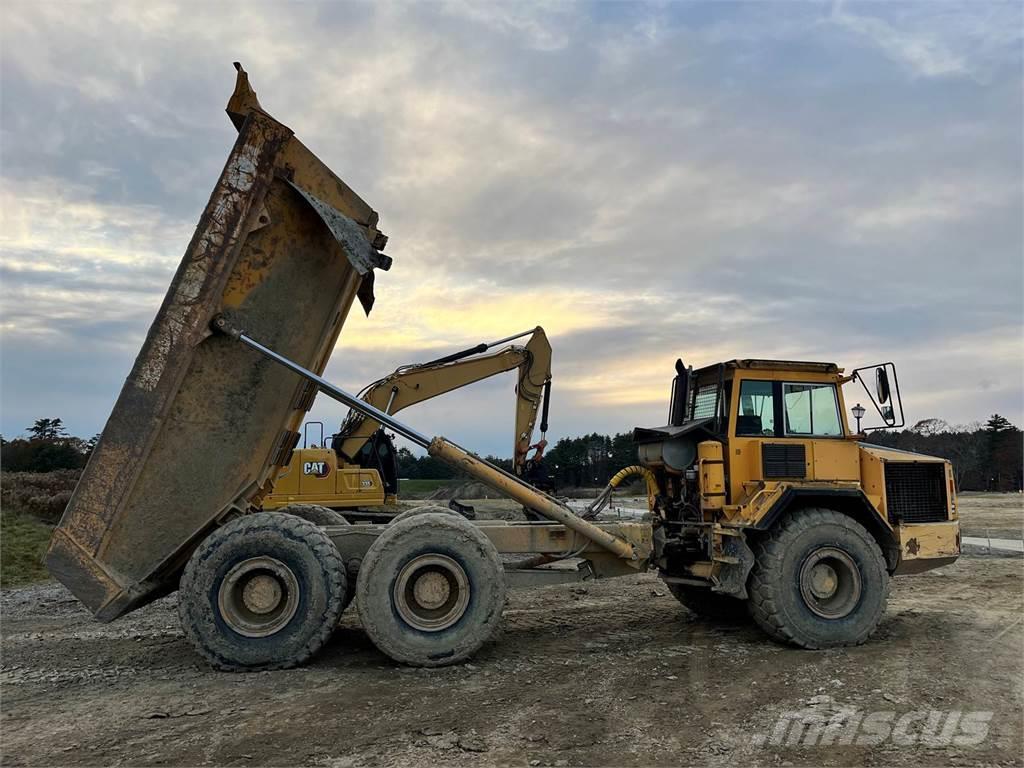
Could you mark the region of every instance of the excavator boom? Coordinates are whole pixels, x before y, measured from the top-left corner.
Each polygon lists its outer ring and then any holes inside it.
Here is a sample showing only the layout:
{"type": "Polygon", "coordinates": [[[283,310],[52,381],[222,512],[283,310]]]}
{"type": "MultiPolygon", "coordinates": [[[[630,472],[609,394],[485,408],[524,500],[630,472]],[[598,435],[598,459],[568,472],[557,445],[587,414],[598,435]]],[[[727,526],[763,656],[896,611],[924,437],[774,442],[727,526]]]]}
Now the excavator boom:
{"type": "MultiPolygon", "coordinates": [[[[404,366],[365,388],[359,395],[360,399],[385,413],[392,415],[405,408],[504,372],[518,369],[519,375],[516,391],[514,464],[518,473],[525,461],[541,406],[550,387],[552,350],[543,328],[538,326],[530,331],[493,342],[484,344],[425,363],[404,366]],[[531,336],[525,345],[509,345],[492,352],[486,350],[527,335],[531,336]]],[[[362,448],[381,426],[379,422],[352,410],[344,421],[334,443],[337,451],[344,460],[354,461],[362,448]]],[[[542,433],[548,425],[542,422],[542,433]]]]}

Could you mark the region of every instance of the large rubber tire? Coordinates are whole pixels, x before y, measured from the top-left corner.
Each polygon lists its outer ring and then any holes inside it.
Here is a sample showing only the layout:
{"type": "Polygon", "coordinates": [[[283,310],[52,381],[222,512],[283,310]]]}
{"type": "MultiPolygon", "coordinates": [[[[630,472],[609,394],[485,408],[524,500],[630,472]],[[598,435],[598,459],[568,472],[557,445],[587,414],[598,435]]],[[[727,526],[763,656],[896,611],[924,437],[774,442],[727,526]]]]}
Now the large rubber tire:
{"type": "MultiPolygon", "coordinates": [[[[286,514],[301,518],[319,526],[345,526],[350,525],[349,521],[339,512],[324,506],[312,504],[291,504],[276,510],[277,514],[286,514]]],[[[356,575],[355,571],[348,572],[346,593],[343,602],[343,610],[347,609],[354,598],[356,575]]],[[[348,565],[355,566],[354,562],[348,565]]]]}
{"type": "Polygon", "coordinates": [[[446,514],[461,517],[457,512],[446,506],[433,504],[410,508],[403,511],[395,516],[388,524],[392,526],[401,521],[423,514],[446,514]]]}
{"type": "Polygon", "coordinates": [[[341,513],[324,506],[312,504],[290,504],[275,511],[280,514],[289,514],[306,520],[316,525],[322,526],[333,525],[348,525],[349,523],[341,513]]]}
{"type": "Polygon", "coordinates": [[[357,584],[357,607],[363,627],[377,648],[394,660],[415,666],[436,667],[457,663],[468,658],[490,639],[499,626],[506,593],[504,571],[496,547],[477,528],[457,514],[422,513],[388,526],[370,547],[362,563],[357,584]],[[421,588],[428,589],[431,581],[443,583],[439,597],[436,591],[426,595],[438,601],[435,607],[418,602],[421,588]],[[437,626],[426,626],[432,620],[437,626]]]}
{"type": "Polygon", "coordinates": [[[819,508],[808,508],[796,512],[784,519],[762,538],[754,542],[755,562],[750,581],[750,612],[757,624],[776,640],[810,650],[863,644],[876,628],[884,612],[889,590],[889,577],[881,549],[869,532],[855,520],[837,511],[819,508]],[[828,562],[827,553],[834,553],[832,573],[848,575],[826,580],[827,588],[833,588],[833,595],[819,600],[814,596],[811,577],[802,578],[814,562],[828,562]],[[835,616],[821,615],[826,606],[835,616]],[[827,601],[839,601],[831,606],[827,601]]]}
{"type": "Polygon", "coordinates": [[[271,512],[262,512],[235,519],[209,535],[190,558],[180,582],[178,610],[184,634],[197,651],[214,667],[228,671],[283,669],[307,662],[327,642],[340,618],[347,589],[345,567],[339,552],[321,528],[298,517],[271,512]],[[254,613],[248,611],[249,586],[259,587],[271,583],[270,594],[254,613]],[[276,616],[281,625],[269,626],[276,616]],[[279,599],[273,602],[275,588],[279,599]]]}
{"type": "Polygon", "coordinates": [[[749,621],[748,601],[713,592],[707,588],[670,583],[666,585],[675,598],[691,611],[699,616],[720,621],[735,622],[742,622],[749,621]]]}

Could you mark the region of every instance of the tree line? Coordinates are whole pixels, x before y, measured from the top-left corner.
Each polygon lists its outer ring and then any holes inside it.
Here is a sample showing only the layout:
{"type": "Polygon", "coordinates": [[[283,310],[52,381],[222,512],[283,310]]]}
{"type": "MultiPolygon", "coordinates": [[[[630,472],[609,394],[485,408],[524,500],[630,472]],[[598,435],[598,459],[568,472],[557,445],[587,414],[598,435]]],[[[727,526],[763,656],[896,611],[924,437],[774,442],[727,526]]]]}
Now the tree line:
{"type": "MultiPolygon", "coordinates": [[[[543,462],[544,471],[550,481],[558,487],[587,487],[606,484],[612,475],[624,467],[636,463],[636,453],[631,433],[621,433],[610,436],[593,433],[585,436],[561,438],[545,455],[543,462]]],[[[444,462],[429,455],[417,456],[403,446],[397,452],[399,477],[407,479],[463,479],[468,477],[444,462]]],[[[513,470],[512,459],[487,455],[484,459],[508,472],[513,470]]]]}
{"type": "MultiPolygon", "coordinates": [[[[958,489],[973,491],[1015,491],[1024,488],[1024,442],[1021,430],[999,414],[993,414],[987,421],[964,425],[951,425],[938,418],[925,419],[906,429],[870,431],[865,440],[873,444],[946,458],[952,461],[958,489]]],[[[609,435],[596,433],[559,439],[544,457],[543,471],[557,488],[604,486],[618,470],[638,461],[631,431],[609,435]]],[[[9,441],[0,436],[0,463],[5,471],[47,472],[64,469],[79,469],[84,466],[99,436],[86,440],[68,435],[61,419],[38,419],[26,430],[27,435],[9,441]]],[[[405,447],[398,450],[399,477],[414,479],[458,479],[465,476],[447,464],[429,455],[417,456],[405,447]]],[[[488,460],[509,472],[513,469],[509,458],[487,456],[488,460]]]]}
{"type": "Polygon", "coordinates": [[[877,431],[868,433],[867,441],[882,446],[945,458],[952,461],[957,489],[971,491],[1020,491],[1024,486],[1024,442],[1021,430],[1000,414],[993,414],[986,422],[963,425],[951,425],[938,418],[925,419],[905,430],[877,431]]]}
{"type": "Polygon", "coordinates": [[[68,469],[78,469],[83,468],[100,435],[85,440],[69,435],[61,419],[44,418],[35,421],[33,425],[26,428],[27,436],[8,440],[0,436],[0,464],[7,472],[49,472],[68,469]]]}

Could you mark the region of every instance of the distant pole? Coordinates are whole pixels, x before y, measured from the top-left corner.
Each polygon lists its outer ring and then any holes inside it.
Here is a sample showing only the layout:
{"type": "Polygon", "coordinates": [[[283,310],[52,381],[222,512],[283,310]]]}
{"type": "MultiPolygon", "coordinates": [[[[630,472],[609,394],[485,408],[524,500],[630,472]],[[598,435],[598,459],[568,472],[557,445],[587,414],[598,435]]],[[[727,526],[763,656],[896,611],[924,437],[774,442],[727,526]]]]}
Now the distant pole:
{"type": "Polygon", "coordinates": [[[865,413],[865,408],[858,402],[851,410],[856,420],[856,430],[859,435],[861,432],[861,420],[865,413]]]}

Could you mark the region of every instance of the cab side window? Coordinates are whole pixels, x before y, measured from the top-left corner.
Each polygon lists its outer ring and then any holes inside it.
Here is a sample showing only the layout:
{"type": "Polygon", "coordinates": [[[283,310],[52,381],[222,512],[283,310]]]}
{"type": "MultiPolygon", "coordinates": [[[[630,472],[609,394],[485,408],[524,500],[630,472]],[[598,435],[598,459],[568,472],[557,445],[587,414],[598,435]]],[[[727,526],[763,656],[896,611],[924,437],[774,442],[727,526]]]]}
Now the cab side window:
{"type": "Polygon", "coordinates": [[[741,383],[739,405],[736,424],[736,436],[770,436],[775,434],[775,401],[772,381],[761,381],[743,380],[741,383]]]}
{"type": "Polygon", "coordinates": [[[783,387],[783,395],[787,435],[841,436],[842,430],[838,409],[837,395],[834,385],[809,383],[805,384],[785,383],[783,387]]]}

